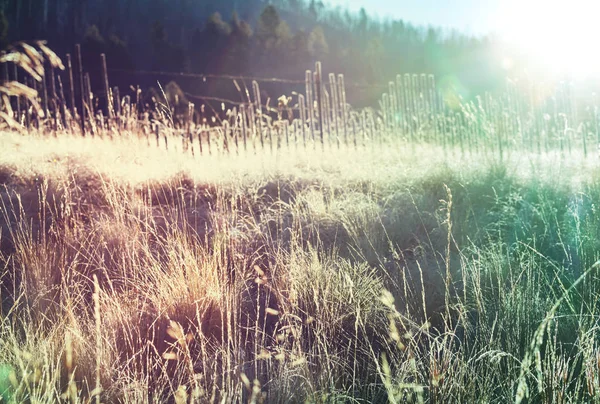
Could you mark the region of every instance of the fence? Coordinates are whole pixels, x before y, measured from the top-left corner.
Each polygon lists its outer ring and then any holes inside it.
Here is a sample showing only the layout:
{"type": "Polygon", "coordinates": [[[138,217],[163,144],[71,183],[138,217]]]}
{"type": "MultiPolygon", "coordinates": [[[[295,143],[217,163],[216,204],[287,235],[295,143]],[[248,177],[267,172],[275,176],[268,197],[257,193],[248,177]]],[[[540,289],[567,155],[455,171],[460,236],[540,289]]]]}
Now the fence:
{"type": "MultiPolygon", "coordinates": [[[[71,55],[66,55],[66,71],[59,75],[50,67],[39,84],[26,77],[23,83],[37,88],[45,117],[37,113],[26,100],[14,96],[11,102],[16,119],[27,131],[40,130],[56,134],[64,131],[111,138],[127,132],[145,136],[148,141],[168,148],[171,141],[181,141],[185,150],[194,153],[232,153],[242,150],[276,150],[286,147],[321,148],[348,146],[363,147],[375,143],[401,139],[408,142],[440,145],[446,149],[459,149],[463,152],[493,151],[501,156],[515,149],[524,149],[538,153],[555,149],[572,151],[579,148],[587,156],[591,144],[600,144],[600,128],[597,99],[582,100],[575,96],[569,83],[562,83],[549,89],[532,82],[507,82],[503,91],[494,95],[487,93],[472,100],[464,100],[455,92],[439,89],[433,75],[419,74],[402,74],[381,88],[383,92],[378,108],[353,109],[346,99],[346,88],[358,84],[346,83],[344,75],[330,73],[325,77],[320,61],[316,63],[314,72],[307,69],[304,80],[141,71],[135,73],[177,77],[226,79],[234,82],[241,96],[241,101],[184,93],[192,102],[186,105],[168,103],[169,94],[155,94],[147,104],[140,88],[131,95],[122,96],[118,87],[111,87],[105,57],[101,55],[102,91],[92,92],[90,74],[83,71],[79,44],[75,48],[75,69],[71,55]],[[275,105],[261,99],[260,82],[274,82],[302,86],[304,91],[279,99],[275,105]]],[[[9,81],[9,65],[4,64],[4,81],[9,81]]],[[[16,66],[11,75],[18,81],[16,66]]]]}

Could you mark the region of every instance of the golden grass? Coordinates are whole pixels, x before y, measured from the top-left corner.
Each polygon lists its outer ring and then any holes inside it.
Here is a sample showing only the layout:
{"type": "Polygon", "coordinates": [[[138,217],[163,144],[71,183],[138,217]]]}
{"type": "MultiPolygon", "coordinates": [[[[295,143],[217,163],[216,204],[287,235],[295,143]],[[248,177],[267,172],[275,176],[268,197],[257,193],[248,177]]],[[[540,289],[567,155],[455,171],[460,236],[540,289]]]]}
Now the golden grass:
{"type": "Polygon", "coordinates": [[[600,284],[591,272],[573,287],[579,275],[598,259],[599,222],[594,201],[600,194],[598,161],[567,156],[514,154],[501,163],[486,155],[465,156],[435,148],[401,143],[356,150],[306,151],[194,157],[184,154],[173,141],[168,152],[131,135],[111,141],[96,138],[27,136],[0,132],[0,299],[0,398],[17,402],[355,402],[505,402],[514,400],[518,383],[526,385],[533,402],[593,401],[598,398],[598,341],[592,337],[598,326],[596,304],[600,284]],[[521,363],[525,355],[539,355],[542,379],[521,363]],[[548,325],[541,337],[537,329],[544,320],[548,325]],[[530,345],[534,336],[547,343],[530,345]]]}
{"type": "Polygon", "coordinates": [[[41,172],[65,178],[79,162],[90,171],[112,180],[122,181],[134,185],[152,180],[163,181],[184,171],[191,179],[205,183],[233,184],[252,181],[274,175],[303,177],[328,181],[361,181],[378,184],[394,182],[398,179],[418,179],[433,172],[447,169],[465,175],[494,164],[504,165],[514,176],[523,179],[538,178],[541,182],[557,179],[579,184],[588,177],[589,172],[598,168],[600,159],[592,157],[585,159],[578,153],[567,155],[555,152],[541,154],[513,153],[500,163],[495,155],[462,155],[458,150],[451,152],[449,159],[442,148],[429,145],[411,145],[401,142],[356,149],[349,147],[322,151],[285,148],[277,152],[243,152],[239,155],[218,155],[193,157],[188,153],[182,153],[182,145],[172,140],[170,150],[147,146],[146,139],[130,134],[111,141],[99,138],[66,135],[56,138],[38,135],[24,136],[4,131],[0,136],[0,158],[4,167],[19,167],[16,176],[31,177],[41,172]]]}

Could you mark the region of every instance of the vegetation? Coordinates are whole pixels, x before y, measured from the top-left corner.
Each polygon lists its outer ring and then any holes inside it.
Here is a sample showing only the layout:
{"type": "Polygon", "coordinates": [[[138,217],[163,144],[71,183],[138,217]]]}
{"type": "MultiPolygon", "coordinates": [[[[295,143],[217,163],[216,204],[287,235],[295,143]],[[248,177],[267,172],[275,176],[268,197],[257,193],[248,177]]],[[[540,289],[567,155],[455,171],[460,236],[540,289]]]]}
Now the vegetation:
{"type": "Polygon", "coordinates": [[[98,396],[102,402],[205,402],[209,401],[320,402],[509,402],[529,395],[529,402],[590,402],[598,399],[598,280],[596,267],[600,224],[596,212],[600,189],[597,163],[590,159],[559,160],[556,154],[521,154],[501,163],[478,155],[464,161],[427,145],[407,154],[405,143],[368,150],[285,154],[287,159],[261,154],[195,159],[177,152],[150,148],[133,138],[109,142],[98,138],[21,136],[4,133],[1,160],[2,262],[2,316],[0,322],[1,395],[12,402],[84,401],[98,396]]]}
{"type": "MultiPolygon", "coordinates": [[[[54,68],[63,68],[61,60],[40,41],[33,46],[21,42],[0,58],[28,72],[30,86],[8,81],[2,85],[0,183],[0,402],[393,402],[595,402],[600,400],[600,355],[598,327],[600,225],[597,212],[600,195],[600,171],[591,147],[600,137],[596,102],[576,100],[565,86],[546,99],[509,82],[506,93],[471,100],[439,90],[432,75],[400,75],[388,84],[377,109],[354,110],[347,102],[343,75],[323,77],[320,63],[306,73],[303,91],[270,107],[257,82],[237,90],[243,102],[212,117],[194,109],[179,86],[171,82],[159,91],[120,96],[103,73],[105,94],[92,94],[89,74],[75,77],[84,94],[54,88],[54,68]]],[[[235,53],[211,54],[204,68],[208,71],[242,57],[270,61],[285,57],[292,29],[272,6],[264,9],[254,31],[235,15],[231,25],[215,14],[200,35],[235,53]]],[[[164,24],[152,24],[150,45],[173,64],[192,56],[170,40],[164,24]]],[[[93,52],[125,52],[126,46],[118,37],[104,38],[99,28],[87,28],[84,47],[93,52]]],[[[325,28],[316,28],[297,40],[311,52],[329,53],[325,28]]],[[[79,10],[72,22],[81,25],[89,2],[64,3],[64,10],[79,10]]],[[[315,21],[324,12],[312,1],[307,12],[315,21]]],[[[301,1],[288,3],[302,10],[301,1]]]]}
{"type": "MultiPolygon", "coordinates": [[[[416,27],[404,21],[380,21],[370,16],[363,10],[356,14],[340,8],[330,8],[319,1],[291,0],[270,1],[268,6],[261,0],[236,1],[232,0],[188,1],[87,0],[83,1],[57,0],[44,2],[44,7],[33,7],[31,1],[9,0],[3,2],[9,25],[9,41],[47,39],[51,47],[60,55],[73,52],[74,43],[83,43],[84,68],[96,81],[100,54],[106,52],[109,68],[117,69],[111,73],[112,80],[124,91],[132,84],[139,84],[144,88],[165,80],[164,76],[137,74],[131,71],[157,70],[170,72],[209,73],[295,79],[319,59],[327,69],[345,74],[350,81],[362,86],[350,90],[348,99],[358,106],[374,105],[382,90],[368,86],[384,85],[399,72],[435,74],[449,87],[457,88],[466,99],[502,86],[505,72],[502,67],[497,42],[491,38],[476,38],[431,27],[416,27]]],[[[184,80],[179,83],[195,94],[219,96],[230,99],[238,93],[230,80],[184,80]]],[[[275,82],[263,89],[274,99],[282,94],[285,87],[275,82]]]]}

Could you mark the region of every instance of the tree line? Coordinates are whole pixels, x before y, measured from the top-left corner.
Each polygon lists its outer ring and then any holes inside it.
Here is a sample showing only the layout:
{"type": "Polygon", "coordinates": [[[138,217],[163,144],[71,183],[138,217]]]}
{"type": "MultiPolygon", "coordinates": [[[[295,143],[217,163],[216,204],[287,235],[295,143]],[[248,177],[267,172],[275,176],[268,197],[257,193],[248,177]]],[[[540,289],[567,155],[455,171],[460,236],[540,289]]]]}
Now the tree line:
{"type": "MultiPolygon", "coordinates": [[[[320,60],[327,71],[345,74],[348,82],[360,85],[349,89],[349,99],[356,104],[372,105],[383,91],[373,86],[387,83],[399,73],[434,73],[442,85],[458,91],[466,98],[501,85],[505,73],[496,58],[492,39],[473,37],[432,27],[418,27],[401,20],[383,20],[372,18],[363,8],[356,14],[340,7],[331,8],[316,0],[157,0],[0,0],[0,47],[17,40],[47,39],[51,47],[61,54],[72,51],[74,43],[82,43],[84,67],[93,77],[98,68],[98,54],[106,53],[113,83],[126,87],[133,84],[152,85],[159,79],[167,82],[169,78],[135,74],[131,72],[145,70],[303,79],[305,70],[313,67],[315,61],[320,60]]],[[[180,80],[187,91],[207,95],[235,96],[239,89],[230,80],[180,80]]],[[[291,87],[271,83],[263,87],[268,95],[276,98],[284,92],[289,92],[291,87]]]]}

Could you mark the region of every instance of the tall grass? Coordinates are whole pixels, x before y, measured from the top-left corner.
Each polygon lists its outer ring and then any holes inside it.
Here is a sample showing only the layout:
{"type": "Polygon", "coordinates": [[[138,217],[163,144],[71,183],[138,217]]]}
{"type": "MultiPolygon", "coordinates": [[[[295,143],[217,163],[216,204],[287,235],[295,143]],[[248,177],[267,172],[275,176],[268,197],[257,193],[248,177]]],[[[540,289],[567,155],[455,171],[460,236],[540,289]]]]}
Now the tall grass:
{"type": "Polygon", "coordinates": [[[594,402],[599,397],[597,283],[598,239],[597,201],[600,196],[597,162],[588,159],[556,160],[556,155],[519,154],[498,162],[479,155],[468,161],[445,158],[441,148],[415,145],[412,154],[399,156],[388,144],[361,151],[342,145],[340,151],[290,153],[284,162],[277,155],[197,158],[140,146],[137,138],[114,141],[76,137],[44,138],[2,134],[7,146],[0,155],[1,246],[0,395],[7,402],[497,402],[594,402]]]}

